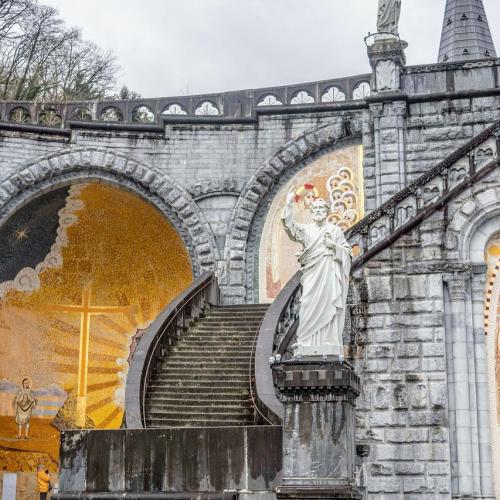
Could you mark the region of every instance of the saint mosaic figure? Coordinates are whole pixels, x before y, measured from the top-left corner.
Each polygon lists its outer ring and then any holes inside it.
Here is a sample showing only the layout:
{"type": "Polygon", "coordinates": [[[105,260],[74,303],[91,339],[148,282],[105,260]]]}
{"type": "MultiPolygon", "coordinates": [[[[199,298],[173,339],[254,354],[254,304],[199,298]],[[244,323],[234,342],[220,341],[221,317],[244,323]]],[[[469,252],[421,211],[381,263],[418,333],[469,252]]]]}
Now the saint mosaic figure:
{"type": "Polygon", "coordinates": [[[401,9],[401,0],[379,0],[377,30],[380,33],[385,33],[398,34],[398,27],[401,9]]]}
{"type": "Polygon", "coordinates": [[[24,378],[21,383],[21,388],[17,393],[13,401],[13,404],[15,412],[15,420],[18,426],[18,434],[17,438],[21,440],[23,428],[25,433],[25,439],[28,439],[29,429],[30,422],[33,410],[36,405],[36,399],[32,394],[30,381],[28,378],[24,378]]]}
{"type": "Polygon", "coordinates": [[[303,245],[303,250],[297,255],[302,271],[302,295],[300,300],[299,321],[297,333],[297,341],[293,348],[295,357],[310,356],[337,356],[343,361],[343,343],[342,336],[345,320],[345,313],[351,263],[351,248],[346,240],[342,230],[335,223],[328,221],[329,205],[321,198],[315,199],[309,206],[314,223],[306,224],[296,223],[293,218],[293,206],[295,199],[295,193],[293,189],[288,194],[286,203],[281,219],[289,238],[303,245]]]}

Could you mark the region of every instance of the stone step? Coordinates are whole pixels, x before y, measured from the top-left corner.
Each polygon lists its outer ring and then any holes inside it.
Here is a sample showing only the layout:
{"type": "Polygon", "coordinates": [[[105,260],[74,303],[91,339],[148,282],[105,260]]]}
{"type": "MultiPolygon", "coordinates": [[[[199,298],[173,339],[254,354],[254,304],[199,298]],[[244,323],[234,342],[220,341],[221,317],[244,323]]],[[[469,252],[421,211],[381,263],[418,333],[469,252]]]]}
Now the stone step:
{"type": "Polygon", "coordinates": [[[265,315],[264,313],[255,313],[247,314],[243,313],[223,312],[218,312],[209,314],[203,318],[200,319],[204,321],[208,319],[218,321],[242,321],[261,322],[265,315]]]}
{"type": "Polygon", "coordinates": [[[154,374],[151,383],[157,385],[161,383],[167,383],[169,382],[177,384],[183,381],[189,383],[212,382],[217,382],[223,384],[237,382],[241,384],[249,380],[249,376],[248,372],[245,372],[229,372],[225,373],[215,372],[196,372],[189,375],[181,372],[165,372],[154,374]]]}
{"type": "Polygon", "coordinates": [[[219,378],[225,378],[240,375],[247,375],[250,370],[250,366],[243,366],[241,367],[230,367],[226,368],[222,367],[211,368],[209,367],[205,368],[197,367],[198,368],[188,367],[184,368],[180,367],[173,367],[157,368],[152,375],[161,377],[170,376],[174,376],[190,378],[190,373],[197,377],[210,376],[222,376],[219,378]]]}
{"type": "Polygon", "coordinates": [[[148,428],[157,428],[180,427],[220,427],[243,426],[254,426],[254,420],[250,419],[246,421],[225,419],[219,420],[212,420],[208,421],[202,420],[195,420],[187,421],[176,419],[169,419],[165,418],[161,419],[146,419],[146,424],[148,428]]]}
{"type": "Polygon", "coordinates": [[[241,309],[244,309],[248,311],[258,309],[263,309],[267,310],[271,304],[230,304],[232,305],[217,306],[213,306],[209,309],[212,311],[224,310],[227,311],[237,311],[241,309]]]}
{"type": "Polygon", "coordinates": [[[251,403],[251,398],[248,394],[244,395],[232,394],[204,394],[206,393],[198,394],[179,394],[175,395],[171,394],[164,394],[150,393],[146,398],[146,402],[156,402],[160,403],[167,402],[171,404],[175,404],[180,402],[188,404],[215,404],[213,403],[222,404],[248,404],[249,400],[251,403]]]}
{"type": "Polygon", "coordinates": [[[245,340],[238,339],[232,340],[228,342],[222,342],[217,339],[212,337],[208,337],[204,339],[197,339],[185,337],[186,338],[182,338],[181,342],[176,345],[175,348],[187,347],[203,347],[216,348],[221,347],[236,348],[241,347],[246,349],[253,347],[254,343],[253,339],[243,339],[245,340]]]}
{"type": "Polygon", "coordinates": [[[222,320],[218,318],[206,318],[201,321],[196,323],[197,326],[204,325],[202,326],[209,328],[230,328],[234,329],[239,328],[258,328],[262,320],[249,320],[244,318],[240,320],[230,319],[222,320]]]}
{"type": "Polygon", "coordinates": [[[183,336],[176,345],[183,343],[196,342],[200,341],[209,343],[210,342],[214,343],[218,345],[223,345],[227,344],[232,345],[237,345],[240,343],[243,345],[248,344],[253,345],[255,336],[253,335],[244,336],[236,334],[228,335],[230,334],[225,334],[215,333],[211,334],[208,332],[190,332],[188,336],[183,336]]]}
{"type": "Polygon", "coordinates": [[[188,359],[195,359],[198,361],[205,357],[209,360],[218,360],[230,362],[233,360],[249,360],[252,354],[252,350],[250,347],[244,350],[236,348],[232,350],[227,350],[223,348],[216,349],[212,348],[208,348],[205,350],[199,348],[195,349],[191,348],[186,348],[185,347],[174,351],[175,350],[170,351],[170,356],[162,357],[160,363],[167,363],[169,360],[174,359],[180,361],[188,359]]]}
{"type": "Polygon", "coordinates": [[[169,350],[169,357],[177,354],[192,353],[196,355],[203,355],[208,353],[219,354],[246,353],[250,354],[252,350],[252,344],[250,343],[243,345],[213,344],[201,346],[194,346],[190,343],[184,342],[175,346],[169,350]]]}
{"type": "Polygon", "coordinates": [[[199,373],[212,372],[216,374],[228,373],[247,373],[250,368],[248,361],[244,363],[213,363],[205,362],[196,365],[188,363],[170,362],[172,363],[167,362],[156,367],[156,368],[153,374],[163,374],[167,372],[177,372],[183,375],[189,375],[189,373],[199,373]]]}
{"type": "Polygon", "coordinates": [[[159,377],[165,379],[165,377],[169,378],[182,378],[191,379],[190,374],[192,374],[194,378],[202,378],[205,376],[220,379],[232,379],[238,376],[247,376],[251,369],[247,368],[237,369],[230,369],[232,368],[225,369],[221,368],[217,369],[212,369],[208,368],[204,369],[185,369],[185,370],[173,368],[155,371],[152,375],[154,377],[159,377]]]}
{"type": "Polygon", "coordinates": [[[162,360],[157,367],[162,369],[169,368],[179,368],[183,369],[196,368],[228,368],[232,367],[237,368],[248,368],[250,356],[238,357],[223,357],[219,356],[215,358],[208,357],[202,360],[191,356],[180,357],[179,355],[166,360],[162,360]]]}
{"type": "Polygon", "coordinates": [[[149,387],[154,390],[156,388],[165,388],[165,389],[178,387],[193,388],[210,388],[214,387],[214,382],[218,382],[217,386],[218,390],[226,389],[245,389],[245,384],[243,384],[241,380],[222,380],[210,377],[206,377],[206,380],[197,380],[193,381],[189,380],[174,380],[170,379],[164,380],[157,380],[159,381],[152,380],[149,387]]]}
{"type": "Polygon", "coordinates": [[[227,418],[234,420],[247,420],[251,412],[253,415],[253,409],[249,408],[242,410],[214,411],[208,411],[208,408],[194,408],[186,414],[183,408],[177,408],[173,407],[166,410],[162,410],[152,409],[147,407],[147,413],[149,418],[177,418],[188,421],[193,419],[206,420],[220,420],[227,418]]]}
{"type": "Polygon", "coordinates": [[[252,350],[250,349],[243,352],[241,350],[225,351],[222,349],[217,351],[213,350],[202,351],[194,350],[186,350],[188,351],[181,350],[173,351],[169,357],[164,357],[159,363],[170,363],[171,361],[186,362],[206,362],[210,363],[217,362],[227,362],[236,363],[246,361],[247,363],[250,358],[252,350]]]}
{"type": "Polygon", "coordinates": [[[185,414],[187,413],[191,414],[202,413],[211,414],[218,413],[233,413],[237,414],[243,412],[253,412],[253,406],[251,402],[222,404],[209,404],[201,402],[199,403],[185,402],[181,405],[170,404],[147,400],[146,405],[147,410],[151,413],[167,413],[169,412],[185,414]]]}
{"type": "Polygon", "coordinates": [[[254,408],[252,403],[249,385],[252,354],[258,329],[269,305],[245,305],[213,307],[205,316],[200,318],[185,331],[176,344],[156,364],[152,378],[148,386],[146,400],[146,417],[148,427],[254,425],[254,408]]]}
{"type": "Polygon", "coordinates": [[[183,333],[182,337],[188,336],[192,334],[201,333],[205,335],[216,335],[221,337],[228,336],[239,336],[243,338],[248,338],[255,334],[259,329],[259,325],[253,326],[245,324],[240,326],[230,325],[210,325],[203,323],[192,327],[183,333]]]}
{"type": "Polygon", "coordinates": [[[151,389],[151,394],[185,394],[189,396],[196,394],[205,394],[208,396],[219,395],[223,396],[230,395],[236,396],[240,395],[249,394],[249,390],[248,385],[241,387],[221,387],[212,385],[209,387],[200,386],[191,384],[187,384],[183,386],[179,386],[177,385],[168,387],[156,384],[154,388],[151,389]]]}

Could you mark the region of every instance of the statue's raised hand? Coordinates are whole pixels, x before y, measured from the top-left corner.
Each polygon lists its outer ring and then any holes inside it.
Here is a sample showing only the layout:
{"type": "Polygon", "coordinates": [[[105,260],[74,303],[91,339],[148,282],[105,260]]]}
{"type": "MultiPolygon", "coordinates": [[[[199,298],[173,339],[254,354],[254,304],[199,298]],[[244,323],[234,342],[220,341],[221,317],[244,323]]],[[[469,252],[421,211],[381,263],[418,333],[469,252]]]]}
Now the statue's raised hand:
{"type": "Polygon", "coordinates": [[[295,201],[295,189],[293,186],[288,193],[287,196],[286,200],[286,204],[289,206],[292,206],[295,201]]]}

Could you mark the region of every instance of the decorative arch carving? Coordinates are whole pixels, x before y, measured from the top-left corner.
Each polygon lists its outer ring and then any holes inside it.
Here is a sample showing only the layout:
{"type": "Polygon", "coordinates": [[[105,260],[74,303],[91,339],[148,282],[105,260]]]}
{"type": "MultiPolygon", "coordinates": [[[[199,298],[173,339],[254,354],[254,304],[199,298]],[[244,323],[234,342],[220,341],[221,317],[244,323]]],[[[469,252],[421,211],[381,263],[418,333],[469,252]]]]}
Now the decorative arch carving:
{"type": "Polygon", "coordinates": [[[229,302],[244,302],[246,296],[247,280],[247,246],[254,219],[264,198],[277,182],[286,178],[286,174],[299,169],[303,162],[312,157],[315,153],[343,142],[357,138],[361,139],[361,122],[356,118],[341,117],[333,122],[307,130],[296,138],[286,144],[265,162],[249,180],[243,189],[234,209],[229,225],[228,235],[225,246],[225,260],[228,267],[227,272],[222,273],[223,292],[229,302]]]}
{"type": "Polygon", "coordinates": [[[494,184],[477,191],[460,205],[451,218],[446,233],[446,249],[450,258],[470,261],[474,264],[482,264],[484,260],[484,252],[488,239],[500,229],[500,184],[494,184]]]}
{"type": "Polygon", "coordinates": [[[190,254],[194,272],[198,274],[203,271],[213,269],[218,257],[215,241],[203,214],[188,192],[169,176],[138,160],[100,148],[70,148],[36,159],[23,166],[16,172],[0,184],[0,225],[4,223],[16,210],[43,192],[69,184],[94,180],[112,183],[131,191],[150,202],[170,220],[183,239],[190,254]]]}

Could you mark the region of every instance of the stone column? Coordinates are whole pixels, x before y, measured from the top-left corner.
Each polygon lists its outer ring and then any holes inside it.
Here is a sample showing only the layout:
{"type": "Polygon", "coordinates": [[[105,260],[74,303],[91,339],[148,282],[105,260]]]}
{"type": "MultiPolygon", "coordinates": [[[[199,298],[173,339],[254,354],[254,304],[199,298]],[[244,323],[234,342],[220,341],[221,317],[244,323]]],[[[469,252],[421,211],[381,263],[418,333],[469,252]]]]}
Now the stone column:
{"type": "Polygon", "coordinates": [[[283,432],[283,485],[276,489],[278,500],[313,499],[360,499],[361,495],[355,485],[355,461],[356,457],[355,434],[355,401],[359,394],[359,378],[349,363],[334,361],[286,361],[273,365],[273,377],[284,407],[283,432]]]}
{"type": "Polygon", "coordinates": [[[485,498],[494,498],[492,458],[489,413],[488,374],[484,324],[484,309],[485,287],[487,268],[486,264],[473,265],[472,284],[473,337],[474,341],[476,385],[478,438],[480,473],[480,494],[485,498]]]}
{"type": "Polygon", "coordinates": [[[375,37],[372,44],[368,48],[368,54],[372,70],[372,93],[369,99],[370,110],[374,120],[374,131],[376,154],[376,200],[378,206],[406,186],[406,121],[407,105],[406,96],[402,89],[401,74],[401,68],[405,66],[406,61],[404,51],[407,46],[406,42],[400,40],[396,37],[375,37]]]}
{"type": "Polygon", "coordinates": [[[454,426],[455,436],[449,436],[455,443],[455,457],[451,457],[455,464],[455,469],[452,479],[452,490],[455,495],[472,495],[474,491],[473,471],[474,469],[471,434],[472,430],[471,425],[469,384],[468,359],[471,354],[468,349],[467,334],[467,316],[466,297],[467,277],[463,275],[453,275],[443,277],[448,289],[449,300],[447,304],[446,319],[447,336],[449,344],[448,357],[449,402],[450,424],[454,426]]]}

